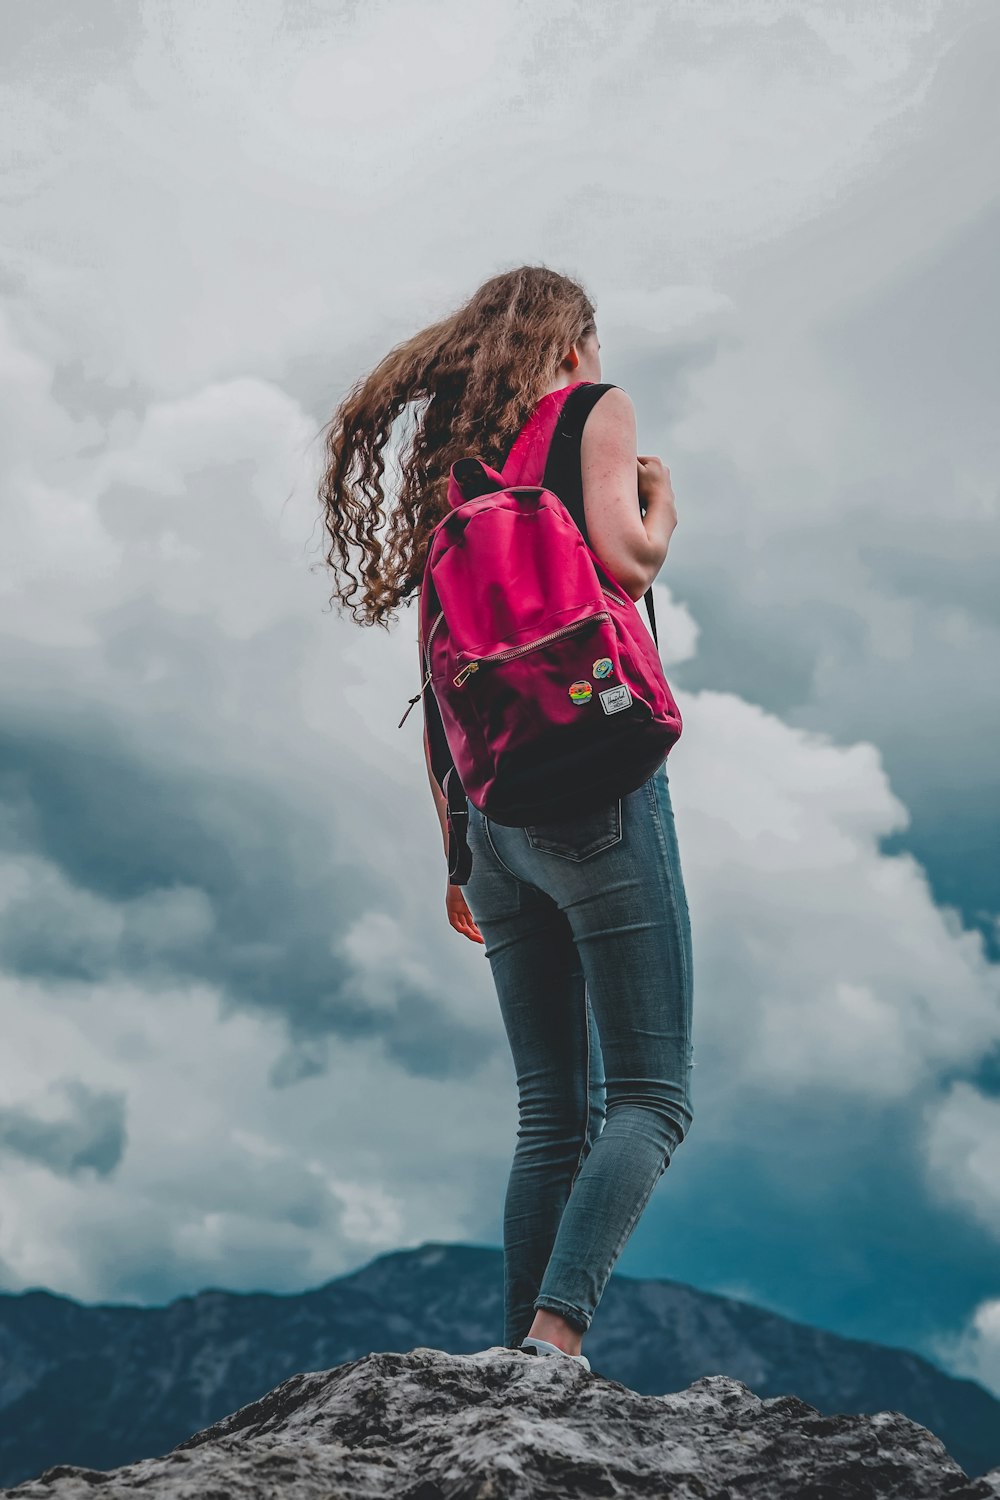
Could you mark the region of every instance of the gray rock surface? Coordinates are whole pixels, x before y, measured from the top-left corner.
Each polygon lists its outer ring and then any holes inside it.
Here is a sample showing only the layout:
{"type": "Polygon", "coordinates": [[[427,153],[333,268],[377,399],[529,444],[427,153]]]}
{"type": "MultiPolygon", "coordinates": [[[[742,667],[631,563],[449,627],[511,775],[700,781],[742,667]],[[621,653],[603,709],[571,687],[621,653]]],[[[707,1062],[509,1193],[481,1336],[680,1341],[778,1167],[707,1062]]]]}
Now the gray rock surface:
{"type": "Polygon", "coordinates": [[[375,1353],[327,1370],[295,1375],[264,1396],[182,1442],[168,1453],[106,1472],[59,1465],[0,1494],[13,1500],[112,1500],[142,1494],[150,1500],[415,1500],[571,1500],[577,1497],[668,1497],[672,1500],[771,1500],[867,1500],[872,1497],[998,1500],[1000,1469],[970,1480],[929,1430],[896,1412],[826,1416],[792,1395],[761,1400],[743,1382],[724,1376],[702,1376],[682,1392],[646,1396],[558,1356],[536,1358],[501,1346],[464,1356],[420,1346],[405,1353],[375,1353]]]}

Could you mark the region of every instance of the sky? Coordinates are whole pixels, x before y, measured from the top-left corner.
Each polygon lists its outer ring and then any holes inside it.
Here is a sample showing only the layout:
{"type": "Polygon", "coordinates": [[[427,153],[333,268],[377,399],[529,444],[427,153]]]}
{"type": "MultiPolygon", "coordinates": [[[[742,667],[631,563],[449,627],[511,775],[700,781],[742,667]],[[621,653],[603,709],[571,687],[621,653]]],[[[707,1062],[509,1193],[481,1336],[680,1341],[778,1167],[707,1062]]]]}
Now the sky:
{"type": "Polygon", "coordinates": [[[517,1115],[513,1069],[484,952],[447,925],[444,858],[415,715],[396,727],[416,683],[416,613],[407,606],[389,630],[364,628],[331,605],[317,490],[322,429],[346,390],[396,343],[456,307],[487,277],[527,261],[580,278],[596,305],[604,374],[633,396],[642,451],[670,466],[679,522],[654,590],[662,656],[685,720],[669,769],[695,945],[694,1121],[615,1268],[726,1293],[841,1333],[914,1349],[1000,1394],[1000,762],[996,754],[1000,607],[997,587],[1000,103],[993,80],[1000,14],[988,0],[771,0],[619,5],[423,0],[153,4],[40,2],[5,11],[0,59],[0,633],[0,1169],[0,1286],[152,1306],[208,1286],[297,1292],[425,1239],[498,1246],[517,1115]]]}

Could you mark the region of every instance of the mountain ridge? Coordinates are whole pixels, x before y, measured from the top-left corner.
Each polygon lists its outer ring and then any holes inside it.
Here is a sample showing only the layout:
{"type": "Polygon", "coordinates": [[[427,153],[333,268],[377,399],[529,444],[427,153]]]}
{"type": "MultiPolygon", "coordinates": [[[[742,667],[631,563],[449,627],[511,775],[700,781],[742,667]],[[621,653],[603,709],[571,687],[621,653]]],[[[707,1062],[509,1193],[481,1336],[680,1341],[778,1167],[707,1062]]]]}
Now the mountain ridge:
{"type": "MultiPolygon", "coordinates": [[[[234,1292],[212,1286],[157,1306],[81,1302],[38,1288],[0,1295],[0,1485],[17,1485],[58,1464],[104,1471],[166,1452],[306,1370],[333,1370],[374,1354],[406,1353],[417,1348],[462,1356],[501,1346],[503,1251],[489,1246],[428,1240],[416,1248],[389,1251],[315,1288],[296,1293],[234,1292]]],[[[792,1396],[825,1415],[899,1412],[937,1436],[953,1459],[973,1478],[1000,1464],[1000,1402],[976,1382],[951,1376],[914,1351],[870,1343],[797,1322],[747,1301],[661,1278],[637,1278],[613,1274],[585,1346],[594,1369],[638,1396],[660,1397],[686,1389],[705,1376],[734,1378],[762,1401],[792,1396]]]]}

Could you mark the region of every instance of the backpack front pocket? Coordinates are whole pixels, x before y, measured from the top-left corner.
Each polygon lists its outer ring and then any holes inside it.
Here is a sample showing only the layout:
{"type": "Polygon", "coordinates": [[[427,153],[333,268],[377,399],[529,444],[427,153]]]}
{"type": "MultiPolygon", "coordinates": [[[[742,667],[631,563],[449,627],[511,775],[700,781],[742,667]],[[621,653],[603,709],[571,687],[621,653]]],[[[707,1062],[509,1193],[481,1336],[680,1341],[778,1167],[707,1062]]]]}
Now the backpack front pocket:
{"type": "Polygon", "coordinates": [[[461,687],[470,675],[483,667],[515,660],[530,652],[547,646],[567,636],[572,635],[597,622],[611,619],[608,610],[599,610],[514,647],[504,649],[478,657],[470,656],[453,680],[455,688],[461,687]]]}

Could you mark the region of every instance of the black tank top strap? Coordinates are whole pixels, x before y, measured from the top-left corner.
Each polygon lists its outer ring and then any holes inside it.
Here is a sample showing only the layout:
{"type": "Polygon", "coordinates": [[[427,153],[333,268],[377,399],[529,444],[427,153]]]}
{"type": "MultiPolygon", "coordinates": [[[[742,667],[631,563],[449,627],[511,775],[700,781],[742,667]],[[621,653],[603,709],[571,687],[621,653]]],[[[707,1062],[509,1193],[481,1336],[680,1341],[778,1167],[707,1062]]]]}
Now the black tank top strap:
{"type": "MultiPolygon", "coordinates": [[[[579,385],[564,402],[552,436],[542,484],[558,496],[572,516],[587,543],[591,545],[587,529],[582,485],[581,446],[584,426],[589,415],[600,398],[608,389],[615,388],[614,383],[591,382],[579,385]]],[[[644,595],[654,641],[658,646],[652,590],[651,586],[644,595]]]]}
{"type": "Polygon", "coordinates": [[[564,401],[552,436],[542,483],[560,498],[576,522],[586,542],[590,545],[583,500],[580,452],[584,425],[595,404],[606,391],[612,388],[612,383],[589,382],[578,386],[564,401]]]}

